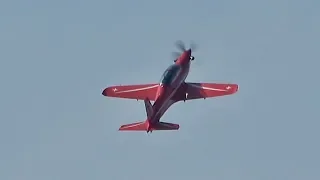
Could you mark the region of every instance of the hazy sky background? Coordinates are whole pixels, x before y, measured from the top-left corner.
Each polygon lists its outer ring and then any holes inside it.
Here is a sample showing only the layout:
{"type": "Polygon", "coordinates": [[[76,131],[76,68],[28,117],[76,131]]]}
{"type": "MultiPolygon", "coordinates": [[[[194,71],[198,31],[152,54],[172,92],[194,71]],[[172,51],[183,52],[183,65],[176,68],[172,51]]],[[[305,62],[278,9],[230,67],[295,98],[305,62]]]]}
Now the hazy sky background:
{"type": "Polygon", "coordinates": [[[187,180],[201,179],[238,180],[320,180],[319,107],[320,10],[320,0],[270,0],[266,1],[248,0],[180,0],[174,1],[130,0],[93,0],[89,1],[63,0],[46,1],[40,0],[5,0],[0,2],[0,80],[1,84],[0,105],[0,180],[7,180],[138,180],[147,179],[160,180],[164,179],[187,180]],[[235,95],[175,104],[161,120],[180,124],[180,131],[154,132],[148,135],[144,132],[138,133],[118,132],[119,125],[145,120],[146,116],[143,101],[107,98],[101,95],[102,90],[108,86],[122,84],[157,83],[165,69],[174,62],[170,53],[175,50],[174,42],[180,39],[186,42],[195,41],[199,46],[187,80],[194,82],[227,82],[240,84],[240,91],[235,95]]]}

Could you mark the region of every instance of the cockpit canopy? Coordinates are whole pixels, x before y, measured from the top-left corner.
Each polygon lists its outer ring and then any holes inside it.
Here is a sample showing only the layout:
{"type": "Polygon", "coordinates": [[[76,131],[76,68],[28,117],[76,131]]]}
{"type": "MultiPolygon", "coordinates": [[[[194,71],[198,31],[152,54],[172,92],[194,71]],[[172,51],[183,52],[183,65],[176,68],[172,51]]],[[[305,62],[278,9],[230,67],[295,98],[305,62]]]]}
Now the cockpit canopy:
{"type": "Polygon", "coordinates": [[[167,85],[172,83],[171,82],[176,78],[176,77],[181,68],[179,65],[175,64],[174,64],[170,66],[169,66],[164,73],[161,79],[161,84],[167,85]]]}

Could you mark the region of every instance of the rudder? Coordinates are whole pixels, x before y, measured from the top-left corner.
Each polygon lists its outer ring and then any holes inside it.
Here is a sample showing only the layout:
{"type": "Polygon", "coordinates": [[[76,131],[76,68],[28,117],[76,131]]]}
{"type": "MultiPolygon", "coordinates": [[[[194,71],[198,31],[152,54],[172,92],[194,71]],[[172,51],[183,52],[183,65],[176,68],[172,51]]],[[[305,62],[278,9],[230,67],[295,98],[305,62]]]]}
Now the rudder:
{"type": "Polygon", "coordinates": [[[153,107],[149,99],[148,98],[144,100],[146,112],[147,114],[147,118],[150,119],[153,114],[154,110],[153,112],[153,107]]]}

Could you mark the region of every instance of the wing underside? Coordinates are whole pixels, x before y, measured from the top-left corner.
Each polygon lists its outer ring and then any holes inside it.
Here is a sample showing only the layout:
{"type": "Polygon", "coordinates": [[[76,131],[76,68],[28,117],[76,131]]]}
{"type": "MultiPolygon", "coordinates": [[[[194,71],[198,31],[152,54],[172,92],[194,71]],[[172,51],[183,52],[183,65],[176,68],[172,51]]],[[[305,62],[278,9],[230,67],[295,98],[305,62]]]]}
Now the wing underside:
{"type": "Polygon", "coordinates": [[[187,100],[202,99],[220,96],[230,95],[235,93],[238,91],[238,87],[239,88],[237,84],[209,83],[186,83],[182,85],[178,91],[177,95],[173,98],[177,101],[187,100]]]}
{"type": "Polygon", "coordinates": [[[102,93],[104,96],[120,98],[133,99],[143,100],[148,99],[152,101],[154,101],[156,97],[157,87],[158,89],[159,84],[141,84],[137,85],[130,85],[116,86],[112,86],[105,89],[104,90],[102,93]]]}

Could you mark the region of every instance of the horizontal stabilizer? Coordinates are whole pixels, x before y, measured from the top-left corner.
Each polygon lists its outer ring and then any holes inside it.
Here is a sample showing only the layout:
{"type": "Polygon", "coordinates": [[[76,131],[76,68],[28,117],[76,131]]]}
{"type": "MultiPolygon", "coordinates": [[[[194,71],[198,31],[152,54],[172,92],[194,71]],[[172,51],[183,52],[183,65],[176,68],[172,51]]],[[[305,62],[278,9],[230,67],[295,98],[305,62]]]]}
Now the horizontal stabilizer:
{"type": "Polygon", "coordinates": [[[178,130],[179,128],[179,124],[176,124],[164,122],[159,122],[154,125],[152,127],[153,130],[178,130]]]}
{"type": "Polygon", "coordinates": [[[119,128],[119,131],[146,131],[147,129],[147,123],[144,121],[140,122],[138,122],[129,124],[123,125],[119,128]]]}
{"type": "Polygon", "coordinates": [[[149,122],[147,121],[141,121],[143,122],[139,122],[123,125],[119,128],[119,131],[146,131],[163,130],[178,130],[180,125],[171,123],[163,122],[158,122],[154,124],[149,124],[149,122]]]}

